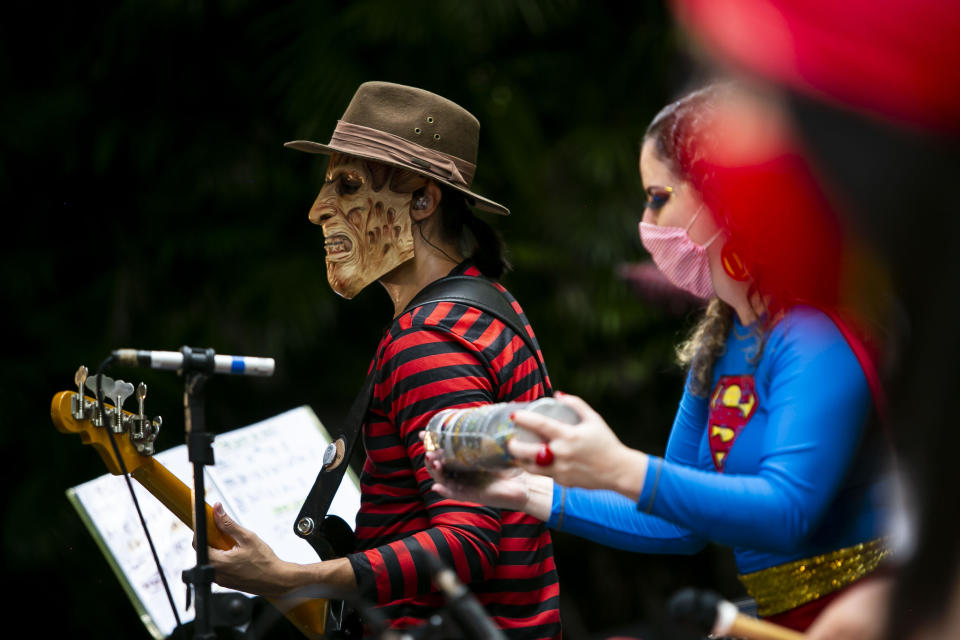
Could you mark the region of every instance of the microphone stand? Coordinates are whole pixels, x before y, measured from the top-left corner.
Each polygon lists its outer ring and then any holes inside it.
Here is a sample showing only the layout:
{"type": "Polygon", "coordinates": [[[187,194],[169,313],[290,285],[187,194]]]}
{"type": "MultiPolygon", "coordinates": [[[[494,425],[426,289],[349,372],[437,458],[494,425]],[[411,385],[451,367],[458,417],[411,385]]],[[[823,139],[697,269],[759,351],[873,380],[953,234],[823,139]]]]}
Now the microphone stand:
{"type": "Polygon", "coordinates": [[[195,349],[185,346],[180,350],[183,354],[184,400],[186,440],[189,460],[193,465],[194,486],[193,499],[195,541],[197,564],[194,568],[183,571],[182,578],[188,586],[188,607],[191,586],[194,593],[195,607],[194,638],[198,640],[215,640],[216,636],[211,623],[211,585],[213,581],[214,571],[208,557],[208,539],[205,504],[204,466],[215,464],[212,445],[214,435],[206,431],[204,414],[205,402],[203,392],[205,384],[214,369],[214,349],[195,349]]]}
{"type": "MultiPolygon", "coordinates": [[[[189,462],[193,465],[193,490],[191,494],[197,563],[195,567],[182,571],[182,579],[187,585],[187,609],[193,593],[195,601],[194,637],[201,640],[216,640],[215,627],[231,626],[237,628],[248,625],[252,617],[252,606],[249,599],[239,594],[212,594],[214,571],[209,561],[205,493],[204,466],[215,464],[213,448],[214,435],[206,431],[204,414],[205,402],[203,391],[208,378],[215,373],[226,373],[260,375],[273,375],[274,359],[220,356],[219,368],[215,351],[211,348],[205,349],[183,346],[180,351],[181,357],[177,358],[175,352],[155,352],[126,349],[114,350],[110,357],[98,369],[97,401],[102,408],[99,375],[107,363],[116,360],[123,364],[164,369],[176,369],[184,378],[184,397],[185,431],[189,462]]],[[[158,560],[158,570],[166,590],[166,582],[158,560]]],[[[178,626],[180,622],[176,609],[171,600],[178,626]]],[[[122,403],[118,402],[116,412],[119,417],[122,403]]],[[[124,462],[117,452],[122,467],[124,462]]]]}

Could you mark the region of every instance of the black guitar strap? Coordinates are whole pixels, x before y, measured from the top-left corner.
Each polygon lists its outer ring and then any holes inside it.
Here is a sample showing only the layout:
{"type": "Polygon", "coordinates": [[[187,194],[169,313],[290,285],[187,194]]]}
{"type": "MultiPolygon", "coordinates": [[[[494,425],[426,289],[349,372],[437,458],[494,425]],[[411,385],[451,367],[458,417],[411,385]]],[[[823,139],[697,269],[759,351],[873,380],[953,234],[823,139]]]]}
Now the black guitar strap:
{"type": "MultiPolygon", "coordinates": [[[[353,552],[353,532],[343,520],[335,516],[327,516],[327,512],[344,476],[372,397],[376,371],[373,366],[353,403],[341,430],[334,437],[324,456],[323,466],[294,523],[294,532],[309,543],[323,560],[353,552]]],[[[480,277],[456,275],[440,279],[425,287],[410,303],[401,315],[423,305],[439,302],[462,303],[481,310],[496,317],[520,337],[536,359],[547,395],[552,395],[546,367],[523,322],[510,303],[490,280],[480,277]]]]}

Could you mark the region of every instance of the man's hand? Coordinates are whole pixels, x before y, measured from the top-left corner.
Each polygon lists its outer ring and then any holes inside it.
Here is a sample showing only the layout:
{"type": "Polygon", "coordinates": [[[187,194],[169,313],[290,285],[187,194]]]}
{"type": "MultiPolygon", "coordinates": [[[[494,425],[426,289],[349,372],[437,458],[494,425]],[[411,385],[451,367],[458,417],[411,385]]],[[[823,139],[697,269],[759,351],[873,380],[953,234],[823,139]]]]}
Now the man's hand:
{"type": "Polygon", "coordinates": [[[425,456],[425,466],[435,481],[433,490],[441,495],[452,499],[482,504],[498,508],[524,512],[546,522],[549,518],[552,499],[553,479],[544,476],[528,473],[518,469],[509,469],[498,471],[479,471],[468,475],[456,476],[446,473],[444,469],[442,451],[426,451],[425,456]]]}
{"type": "Polygon", "coordinates": [[[215,571],[215,582],[222,586],[261,596],[279,596],[302,585],[298,580],[302,566],[280,560],[268,545],[252,532],[240,526],[227,515],[219,502],[213,506],[213,518],[215,526],[222,532],[236,541],[236,545],[229,550],[223,551],[208,546],[209,560],[215,571]]]}

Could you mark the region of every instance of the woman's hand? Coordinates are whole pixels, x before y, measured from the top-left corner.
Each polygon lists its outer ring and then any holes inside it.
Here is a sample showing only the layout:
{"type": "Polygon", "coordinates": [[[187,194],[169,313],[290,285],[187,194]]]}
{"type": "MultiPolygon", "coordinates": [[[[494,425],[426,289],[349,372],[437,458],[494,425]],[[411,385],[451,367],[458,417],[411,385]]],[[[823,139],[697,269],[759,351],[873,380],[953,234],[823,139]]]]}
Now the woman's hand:
{"type": "Polygon", "coordinates": [[[647,466],[647,454],[626,447],[616,436],[600,415],[579,397],[557,393],[556,398],[573,409],[580,417],[580,424],[570,425],[534,412],[517,411],[512,418],[517,425],[539,436],[544,442],[540,444],[512,439],[508,444],[509,451],[516,459],[518,466],[531,473],[551,476],[562,485],[596,489],[609,489],[635,500],[642,489],[647,466]]]}
{"type": "Polygon", "coordinates": [[[213,522],[220,531],[236,541],[236,545],[231,549],[225,551],[208,547],[209,560],[215,571],[215,582],[222,586],[261,596],[275,596],[284,594],[295,588],[301,586],[297,580],[297,575],[302,566],[286,562],[278,558],[269,546],[254,533],[240,526],[227,515],[219,502],[213,506],[213,522]]]}
{"type": "Polygon", "coordinates": [[[482,504],[498,508],[524,512],[543,521],[549,520],[552,499],[553,479],[544,476],[528,473],[520,469],[510,469],[499,471],[479,471],[466,474],[447,474],[444,469],[442,451],[427,451],[425,455],[425,466],[435,481],[433,490],[446,497],[457,500],[482,504]]]}

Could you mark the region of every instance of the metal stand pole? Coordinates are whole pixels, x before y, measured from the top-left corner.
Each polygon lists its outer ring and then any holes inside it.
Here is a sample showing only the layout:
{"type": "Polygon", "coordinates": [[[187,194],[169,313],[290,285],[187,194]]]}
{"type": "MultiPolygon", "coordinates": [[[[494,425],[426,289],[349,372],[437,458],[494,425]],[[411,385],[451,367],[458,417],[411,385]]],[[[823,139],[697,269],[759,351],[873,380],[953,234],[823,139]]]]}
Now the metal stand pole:
{"type": "Polygon", "coordinates": [[[194,349],[184,346],[182,350],[184,356],[183,373],[185,378],[184,399],[186,442],[190,461],[193,465],[194,474],[193,509],[197,566],[183,572],[183,581],[193,588],[195,604],[194,638],[198,640],[212,640],[216,638],[211,622],[211,587],[214,573],[208,557],[208,538],[205,505],[204,466],[215,464],[212,446],[213,434],[207,433],[205,428],[203,388],[214,366],[214,351],[194,349]]]}

